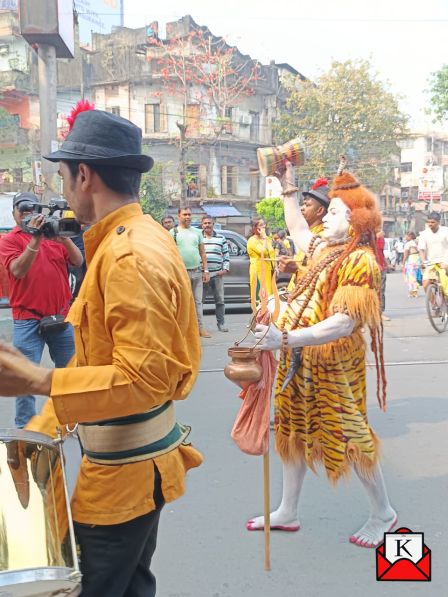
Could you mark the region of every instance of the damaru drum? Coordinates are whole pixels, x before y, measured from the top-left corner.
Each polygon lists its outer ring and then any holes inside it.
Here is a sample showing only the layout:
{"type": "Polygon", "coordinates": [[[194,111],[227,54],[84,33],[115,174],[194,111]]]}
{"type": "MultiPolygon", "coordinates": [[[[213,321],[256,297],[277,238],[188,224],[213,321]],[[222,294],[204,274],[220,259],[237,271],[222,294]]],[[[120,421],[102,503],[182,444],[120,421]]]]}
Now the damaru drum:
{"type": "Polygon", "coordinates": [[[81,591],[81,575],[79,570],[66,482],[61,443],[42,434],[20,430],[4,430],[0,431],[0,597],[41,597],[78,596],[81,591]]]}

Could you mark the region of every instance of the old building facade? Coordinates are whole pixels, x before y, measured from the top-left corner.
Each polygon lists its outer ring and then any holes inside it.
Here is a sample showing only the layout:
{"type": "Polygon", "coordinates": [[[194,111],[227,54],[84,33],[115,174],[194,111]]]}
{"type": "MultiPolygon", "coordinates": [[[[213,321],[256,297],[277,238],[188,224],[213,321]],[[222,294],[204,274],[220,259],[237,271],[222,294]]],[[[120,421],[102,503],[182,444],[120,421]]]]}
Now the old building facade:
{"type": "MultiPolygon", "coordinates": [[[[202,39],[211,39],[210,47],[220,42],[204,27],[198,26],[191,17],[187,16],[173,23],[168,23],[166,40],[154,39],[154,31],[158,30],[157,23],[138,29],[118,28],[109,35],[94,34],[90,59],[91,71],[91,96],[97,107],[129,118],[142,129],[144,143],[155,160],[163,165],[164,186],[168,193],[173,211],[182,199],[182,181],[178,172],[185,168],[186,201],[193,207],[223,206],[222,213],[241,214],[245,222],[254,209],[254,203],[264,195],[264,182],[257,171],[256,147],[272,144],[272,124],[277,111],[279,94],[279,69],[275,64],[259,65],[251,57],[242,55],[236,50],[232,52],[232,60],[248,70],[247,78],[256,67],[257,79],[237,97],[219,105],[210,100],[210,86],[193,75],[189,81],[181,82],[169,68],[168,54],[195,53],[204,51],[204,44],[195,44],[194,35],[203,35],[202,39]],[[185,139],[181,139],[179,124],[185,125],[185,139]]],[[[206,58],[213,69],[213,49],[206,58]]]]}

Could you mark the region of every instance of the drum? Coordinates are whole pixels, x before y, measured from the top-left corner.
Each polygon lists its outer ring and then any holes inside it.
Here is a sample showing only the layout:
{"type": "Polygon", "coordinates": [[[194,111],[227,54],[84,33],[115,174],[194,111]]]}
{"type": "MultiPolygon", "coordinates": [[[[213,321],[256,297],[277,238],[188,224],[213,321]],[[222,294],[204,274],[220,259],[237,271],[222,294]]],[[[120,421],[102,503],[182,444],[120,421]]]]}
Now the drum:
{"type": "Polygon", "coordinates": [[[37,597],[78,596],[81,591],[81,575],[79,570],[65,474],[61,442],[42,434],[17,429],[11,430],[0,429],[0,597],[37,597]]]}

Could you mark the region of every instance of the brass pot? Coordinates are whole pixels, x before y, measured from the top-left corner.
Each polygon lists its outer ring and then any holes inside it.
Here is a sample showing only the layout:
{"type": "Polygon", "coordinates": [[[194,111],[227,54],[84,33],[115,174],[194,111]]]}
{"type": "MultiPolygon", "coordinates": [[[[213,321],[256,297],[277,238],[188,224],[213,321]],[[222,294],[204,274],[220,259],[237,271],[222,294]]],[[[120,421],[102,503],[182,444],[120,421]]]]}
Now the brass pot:
{"type": "Polygon", "coordinates": [[[262,376],[262,368],[257,361],[259,355],[261,351],[258,349],[246,347],[235,346],[228,349],[228,354],[232,361],[225,367],[224,372],[225,376],[241,388],[245,389],[251,384],[260,380],[262,376]]]}

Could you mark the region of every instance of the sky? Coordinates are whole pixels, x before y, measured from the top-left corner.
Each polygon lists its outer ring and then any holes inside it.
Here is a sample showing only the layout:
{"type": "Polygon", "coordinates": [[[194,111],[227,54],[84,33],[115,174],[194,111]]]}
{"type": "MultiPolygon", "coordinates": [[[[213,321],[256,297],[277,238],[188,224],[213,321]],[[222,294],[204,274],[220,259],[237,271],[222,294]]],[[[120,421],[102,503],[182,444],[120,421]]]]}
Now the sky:
{"type": "Polygon", "coordinates": [[[280,3],[272,0],[227,0],[219,3],[208,0],[167,0],[158,3],[141,0],[124,0],[125,17],[124,24],[130,27],[139,27],[157,20],[164,34],[164,24],[189,13],[199,25],[205,25],[216,35],[220,35],[242,52],[265,63],[271,61],[288,63],[308,78],[314,79],[330,68],[332,60],[342,61],[359,58],[368,59],[378,74],[379,79],[387,84],[394,94],[404,96],[400,103],[404,112],[411,116],[413,128],[429,127],[439,131],[443,127],[430,124],[431,119],[424,115],[424,110],[429,107],[428,81],[430,74],[448,63],[448,0],[426,0],[420,3],[409,0],[304,0],[284,0],[280,3]]]}

